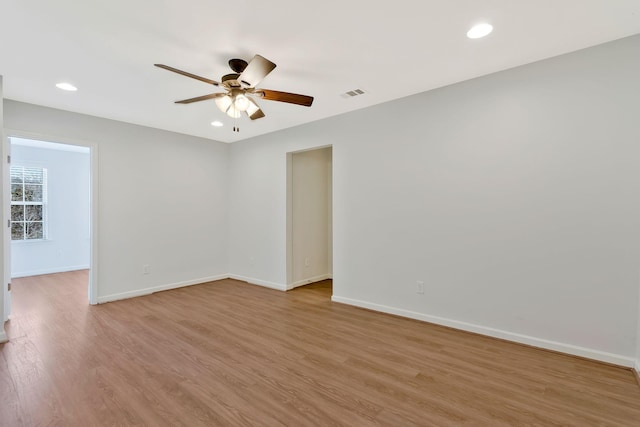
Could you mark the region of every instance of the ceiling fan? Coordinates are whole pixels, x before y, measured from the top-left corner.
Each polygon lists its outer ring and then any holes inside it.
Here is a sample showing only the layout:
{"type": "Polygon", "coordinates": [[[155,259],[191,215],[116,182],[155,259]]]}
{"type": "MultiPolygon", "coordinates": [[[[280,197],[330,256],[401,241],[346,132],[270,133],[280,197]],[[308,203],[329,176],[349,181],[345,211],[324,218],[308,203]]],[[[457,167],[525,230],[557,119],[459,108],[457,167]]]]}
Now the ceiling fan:
{"type": "MultiPolygon", "coordinates": [[[[233,118],[239,118],[243,111],[252,121],[266,116],[253,98],[257,98],[288,103],[310,107],[314,99],[310,96],[272,90],[255,88],[277,65],[260,55],[255,55],[248,64],[245,60],[235,58],[228,61],[229,65],[233,72],[223,76],[219,82],[184,71],[162,64],[153,64],[157,67],[183,75],[212,85],[221,87],[225,92],[214,93],[193,98],[176,101],[174,102],[180,104],[188,104],[205,100],[214,99],[220,110],[233,118]]],[[[239,130],[234,126],[234,132],[239,130]]]]}

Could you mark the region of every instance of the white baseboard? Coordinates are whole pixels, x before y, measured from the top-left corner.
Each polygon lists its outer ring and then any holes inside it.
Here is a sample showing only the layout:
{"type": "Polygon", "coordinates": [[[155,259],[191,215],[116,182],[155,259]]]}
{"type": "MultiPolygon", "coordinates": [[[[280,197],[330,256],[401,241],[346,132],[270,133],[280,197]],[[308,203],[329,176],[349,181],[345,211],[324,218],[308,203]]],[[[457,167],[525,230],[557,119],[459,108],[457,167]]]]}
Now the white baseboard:
{"type": "Polygon", "coordinates": [[[103,296],[98,296],[98,304],[147,295],[157,292],[173,289],[205,283],[229,278],[229,274],[222,274],[222,275],[206,277],[202,278],[179,282],[131,291],[103,296]]]}
{"type": "Polygon", "coordinates": [[[27,271],[19,272],[12,272],[11,278],[19,278],[24,277],[41,275],[59,273],[72,271],[89,269],[91,267],[87,264],[88,265],[69,266],[44,269],[27,271]]]}
{"type": "Polygon", "coordinates": [[[248,282],[248,283],[265,287],[282,291],[286,291],[287,289],[286,285],[257,279],[248,277],[230,274],[226,277],[233,279],[248,282]]]}
{"type": "Polygon", "coordinates": [[[333,295],[332,301],[345,304],[418,320],[449,327],[461,330],[520,343],[536,347],[596,360],[626,367],[633,367],[635,362],[636,369],[638,369],[638,362],[632,358],[582,347],[562,343],[534,337],[478,325],[396,308],[333,295]]]}
{"type": "Polygon", "coordinates": [[[3,343],[8,342],[8,336],[7,336],[5,331],[3,330],[1,330],[0,333],[0,343],[3,343]]]}
{"type": "Polygon", "coordinates": [[[273,289],[283,291],[287,290],[285,285],[237,275],[229,274],[221,274],[221,275],[202,278],[163,285],[141,289],[98,297],[98,304],[142,296],[151,294],[157,292],[184,287],[194,285],[230,278],[273,289]]]}
{"type": "Polygon", "coordinates": [[[636,360],[635,359],[635,364],[634,368],[638,374],[640,379],[640,359],[636,360]]]}
{"type": "Polygon", "coordinates": [[[323,274],[325,275],[321,275],[306,279],[301,280],[288,285],[287,284],[286,290],[290,290],[300,286],[302,286],[321,281],[329,279],[333,279],[331,274],[323,274]]]}

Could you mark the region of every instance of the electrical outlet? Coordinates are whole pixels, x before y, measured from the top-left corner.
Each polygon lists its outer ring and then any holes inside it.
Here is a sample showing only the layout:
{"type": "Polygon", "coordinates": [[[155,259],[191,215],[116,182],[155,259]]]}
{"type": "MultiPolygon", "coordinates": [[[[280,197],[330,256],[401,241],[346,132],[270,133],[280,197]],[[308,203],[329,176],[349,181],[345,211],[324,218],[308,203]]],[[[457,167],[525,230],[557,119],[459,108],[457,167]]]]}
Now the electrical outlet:
{"type": "Polygon", "coordinates": [[[305,266],[308,267],[310,266],[310,262],[309,257],[306,257],[305,260],[305,266]]]}
{"type": "Polygon", "coordinates": [[[416,284],[416,293],[419,294],[424,294],[424,282],[422,281],[417,281],[416,284]]]}
{"type": "Polygon", "coordinates": [[[148,264],[144,264],[146,265],[143,265],[143,274],[149,274],[150,272],[150,266],[148,264]]]}

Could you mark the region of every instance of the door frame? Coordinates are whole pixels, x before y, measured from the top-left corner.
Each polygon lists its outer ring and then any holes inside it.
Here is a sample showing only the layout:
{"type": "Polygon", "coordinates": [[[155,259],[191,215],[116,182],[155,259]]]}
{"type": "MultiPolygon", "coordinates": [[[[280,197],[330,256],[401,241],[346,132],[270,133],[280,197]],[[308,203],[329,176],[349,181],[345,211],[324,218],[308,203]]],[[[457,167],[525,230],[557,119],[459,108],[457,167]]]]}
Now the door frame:
{"type": "MultiPolygon", "coordinates": [[[[98,221],[99,195],[98,144],[94,142],[64,137],[59,137],[12,129],[4,129],[4,142],[9,148],[4,147],[4,151],[10,150],[10,138],[21,138],[68,145],[75,145],[89,148],[90,156],[90,264],[88,290],[87,294],[89,304],[94,305],[98,303],[98,221]]],[[[3,238],[5,246],[4,267],[5,277],[11,278],[11,250],[9,229],[4,227],[3,238]]],[[[3,197],[3,211],[7,221],[9,220],[10,202],[8,182],[9,172],[9,166],[3,173],[4,189],[5,197],[3,197]]],[[[5,300],[5,309],[4,318],[8,316],[10,308],[10,294],[9,301],[5,300]]]]}
{"type": "Polygon", "coordinates": [[[331,248],[331,256],[329,260],[329,264],[331,272],[330,277],[333,278],[333,229],[334,206],[333,199],[333,185],[334,181],[333,170],[333,144],[324,144],[326,145],[315,146],[288,152],[286,154],[286,286],[285,290],[290,290],[296,287],[294,280],[293,245],[293,219],[294,215],[293,204],[293,155],[300,153],[331,148],[332,155],[331,162],[331,185],[330,192],[331,196],[330,205],[329,244],[331,248]]]}

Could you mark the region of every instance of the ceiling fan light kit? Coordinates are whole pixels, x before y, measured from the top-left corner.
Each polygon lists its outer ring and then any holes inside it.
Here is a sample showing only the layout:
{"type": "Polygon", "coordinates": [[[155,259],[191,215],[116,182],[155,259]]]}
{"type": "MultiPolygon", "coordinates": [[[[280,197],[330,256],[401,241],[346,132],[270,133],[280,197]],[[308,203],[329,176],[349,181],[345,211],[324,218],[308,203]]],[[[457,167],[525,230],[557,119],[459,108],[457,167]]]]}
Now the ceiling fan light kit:
{"type": "MultiPolygon", "coordinates": [[[[250,62],[236,58],[229,60],[229,66],[233,72],[222,77],[219,82],[184,71],[162,64],[153,64],[157,67],[222,88],[225,91],[177,101],[174,103],[183,104],[188,104],[205,100],[214,99],[217,106],[222,112],[235,119],[241,117],[244,112],[250,120],[255,120],[266,116],[252,97],[310,107],[314,98],[310,96],[257,88],[256,87],[264,78],[276,68],[276,64],[259,55],[255,55],[250,62]]],[[[233,132],[239,132],[238,127],[234,125],[233,132]]]]}

